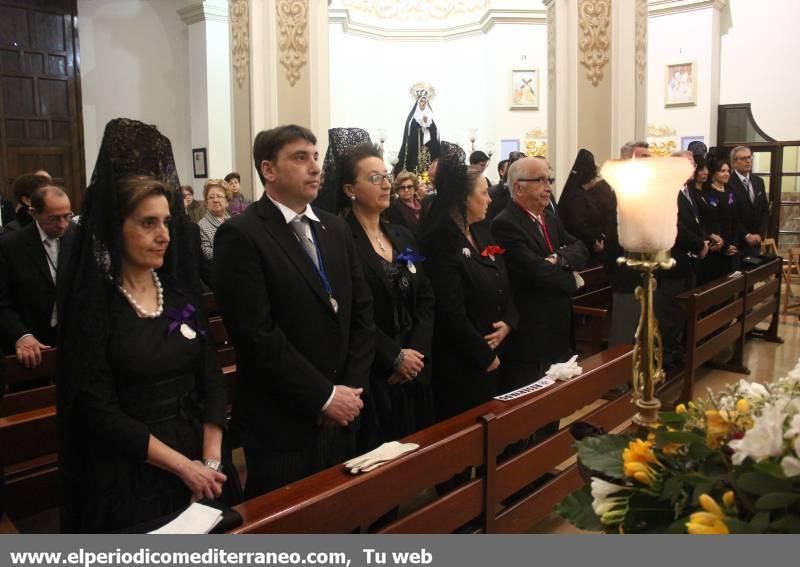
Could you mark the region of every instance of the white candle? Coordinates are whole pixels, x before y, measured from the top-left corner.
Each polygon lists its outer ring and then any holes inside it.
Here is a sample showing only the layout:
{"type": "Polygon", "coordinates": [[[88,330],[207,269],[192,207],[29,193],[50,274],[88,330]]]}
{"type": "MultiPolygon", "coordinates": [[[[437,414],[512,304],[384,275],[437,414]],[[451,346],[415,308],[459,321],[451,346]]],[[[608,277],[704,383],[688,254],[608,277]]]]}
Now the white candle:
{"type": "Polygon", "coordinates": [[[623,160],[609,160],[602,166],[601,175],[613,188],[617,197],[618,231],[620,244],[626,251],[651,253],[671,249],[677,236],[678,193],[692,174],[693,167],[690,161],[684,157],[665,157],[623,160]]]}

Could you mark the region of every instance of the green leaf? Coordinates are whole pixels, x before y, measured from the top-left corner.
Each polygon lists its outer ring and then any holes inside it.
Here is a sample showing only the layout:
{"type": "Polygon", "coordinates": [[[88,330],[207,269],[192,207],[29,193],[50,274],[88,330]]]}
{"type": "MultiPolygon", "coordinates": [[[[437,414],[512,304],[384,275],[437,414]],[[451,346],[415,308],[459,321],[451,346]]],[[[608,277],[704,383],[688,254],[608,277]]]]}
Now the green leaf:
{"type": "Polygon", "coordinates": [[[561,517],[573,524],[576,528],[589,531],[602,531],[604,527],[594,512],[592,505],[593,498],[591,497],[589,486],[585,487],[569,495],[560,502],[556,508],[561,517]]]}
{"type": "Polygon", "coordinates": [[[779,492],[773,492],[759,497],[755,504],[756,509],[761,510],[773,510],[786,509],[795,503],[800,499],[800,494],[785,493],[779,492]]]}
{"type": "Polygon", "coordinates": [[[793,533],[795,534],[800,533],[800,516],[793,514],[787,514],[772,522],[769,526],[770,530],[772,531],[784,533],[793,533]]]}
{"type": "Polygon", "coordinates": [[[683,479],[678,476],[671,476],[663,483],[661,491],[661,498],[672,501],[679,496],[683,487],[683,479]]]}
{"type": "Polygon", "coordinates": [[[622,452],[633,438],[620,435],[603,435],[594,437],[588,437],[576,442],[575,446],[577,450],[578,457],[583,465],[594,471],[604,474],[612,478],[620,479],[624,477],[623,468],[622,452]]]}
{"type": "Polygon", "coordinates": [[[699,496],[703,494],[708,494],[712,493],[713,483],[707,480],[697,484],[694,489],[692,497],[692,502],[697,504],[699,501],[699,496]]]}
{"type": "Polygon", "coordinates": [[[623,522],[623,529],[626,534],[639,533],[663,533],[674,521],[674,511],[671,503],[643,492],[634,492],[630,498],[628,511],[623,522]]]}
{"type": "Polygon", "coordinates": [[[664,533],[671,534],[686,534],[686,525],[689,521],[689,516],[684,516],[675,521],[667,527],[664,533]]]}
{"type": "Polygon", "coordinates": [[[753,464],[753,469],[773,477],[781,479],[786,479],[786,477],[779,462],[768,460],[761,461],[763,462],[753,464]]]}
{"type": "Polygon", "coordinates": [[[748,471],[737,476],[734,481],[737,488],[748,493],[762,495],[774,492],[791,492],[791,483],[757,471],[748,471]]]}
{"type": "Polygon", "coordinates": [[[658,447],[662,447],[670,443],[677,443],[689,445],[692,444],[699,444],[705,447],[705,439],[702,437],[690,432],[682,431],[670,431],[662,430],[657,432],[656,437],[656,442],[658,447]]]}
{"type": "Polygon", "coordinates": [[[737,518],[725,517],[723,521],[727,526],[731,534],[746,534],[759,533],[756,531],[754,531],[753,527],[749,524],[737,518]]]}
{"type": "Polygon", "coordinates": [[[686,422],[688,418],[687,414],[679,414],[675,412],[659,412],[659,420],[663,426],[676,427],[682,427],[686,422]]]}
{"type": "Polygon", "coordinates": [[[763,511],[756,514],[752,519],[749,524],[754,533],[763,533],[766,531],[770,521],[770,516],[769,512],[763,511]]]}

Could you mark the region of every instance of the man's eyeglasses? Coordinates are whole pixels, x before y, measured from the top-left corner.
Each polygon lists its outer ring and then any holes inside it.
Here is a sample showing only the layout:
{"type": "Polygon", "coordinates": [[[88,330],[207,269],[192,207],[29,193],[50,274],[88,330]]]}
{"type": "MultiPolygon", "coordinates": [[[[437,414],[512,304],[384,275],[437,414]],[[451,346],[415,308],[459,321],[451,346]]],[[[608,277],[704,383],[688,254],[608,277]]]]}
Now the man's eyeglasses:
{"type": "Polygon", "coordinates": [[[374,173],[367,176],[367,179],[371,184],[379,186],[383,184],[384,180],[388,181],[390,184],[393,180],[392,175],[388,174],[383,175],[381,174],[374,173]]]}
{"type": "Polygon", "coordinates": [[[555,183],[556,179],[552,177],[544,176],[541,176],[533,178],[520,178],[515,181],[522,182],[545,183],[549,185],[553,185],[555,183]]]}
{"type": "Polygon", "coordinates": [[[752,155],[747,155],[749,156],[737,156],[735,159],[735,160],[750,161],[753,159],[752,155]]]}
{"type": "Polygon", "coordinates": [[[44,217],[44,221],[50,224],[54,224],[60,221],[64,221],[69,222],[74,218],[75,214],[71,212],[64,215],[57,216],[57,215],[50,216],[44,217]]]}

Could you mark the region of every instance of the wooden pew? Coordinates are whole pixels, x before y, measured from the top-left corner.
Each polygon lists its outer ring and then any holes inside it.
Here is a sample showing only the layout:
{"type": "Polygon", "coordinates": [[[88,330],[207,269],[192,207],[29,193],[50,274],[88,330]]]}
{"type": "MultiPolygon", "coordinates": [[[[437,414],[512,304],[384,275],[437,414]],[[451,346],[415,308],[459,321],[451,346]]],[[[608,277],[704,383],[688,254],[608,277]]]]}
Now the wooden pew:
{"type": "Polygon", "coordinates": [[[573,298],[573,308],[576,326],[575,332],[578,351],[584,356],[594,354],[604,349],[607,345],[607,340],[610,323],[610,312],[612,296],[608,275],[603,266],[599,265],[579,272],[584,281],[584,285],[573,298]]]}
{"type": "Polygon", "coordinates": [[[5,368],[3,379],[9,389],[0,400],[0,416],[7,416],[49,406],[55,404],[55,380],[57,372],[57,358],[56,349],[48,349],[42,352],[42,362],[36,369],[28,369],[18,362],[15,356],[6,356],[3,361],[5,368]],[[31,387],[24,387],[30,384],[36,384],[31,387]]]}
{"type": "Polygon", "coordinates": [[[778,334],[781,288],[781,279],[783,272],[783,265],[781,257],[776,257],[756,268],[745,273],[745,285],[747,292],[745,296],[743,308],[745,313],[744,332],[771,342],[783,343],[783,339],[778,334]],[[754,328],[767,317],[771,317],[770,325],[767,330],[763,331],[754,328]]]}
{"type": "MultiPolygon", "coordinates": [[[[541,392],[510,402],[492,401],[412,435],[402,441],[420,443],[420,450],[370,473],[352,476],[340,465],[248,501],[236,507],[245,522],[231,533],[346,533],[371,524],[388,511],[468,467],[482,467],[474,478],[382,528],[380,533],[450,533],[476,517],[483,517],[483,531],[514,531],[522,525],[517,518],[523,509],[495,518],[495,511],[503,499],[520,487],[531,482],[574,453],[568,429],[497,467],[495,460],[506,444],[529,435],[537,426],[570,414],[595,400],[608,389],[630,379],[631,351],[629,347],[617,347],[583,361],[584,374],[572,381],[555,385],[541,392]]],[[[557,501],[577,484],[578,476],[572,471],[558,477],[545,488],[523,501],[527,514],[531,507],[541,506],[544,515],[550,512],[549,503],[557,501]]],[[[589,416],[599,425],[616,426],[634,410],[625,396],[606,405],[610,410],[589,416]]]]}

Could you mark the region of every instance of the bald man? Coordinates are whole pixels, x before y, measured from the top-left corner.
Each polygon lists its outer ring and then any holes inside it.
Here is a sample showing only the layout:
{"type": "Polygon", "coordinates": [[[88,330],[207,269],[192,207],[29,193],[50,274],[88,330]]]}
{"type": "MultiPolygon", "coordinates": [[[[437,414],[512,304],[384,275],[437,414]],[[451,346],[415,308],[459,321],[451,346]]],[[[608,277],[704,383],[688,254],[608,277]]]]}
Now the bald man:
{"type": "Polygon", "coordinates": [[[584,266],[589,256],[586,246],[565,230],[562,223],[549,209],[553,181],[548,162],[542,158],[522,158],[510,165],[508,172],[508,184],[512,199],[504,210],[494,219],[491,228],[495,240],[506,250],[505,257],[516,305],[520,314],[519,328],[514,334],[506,370],[511,376],[506,387],[512,389],[531,382],[544,374],[551,364],[568,359],[574,349],[572,321],[572,296],[579,286],[576,270],[584,266]]]}

